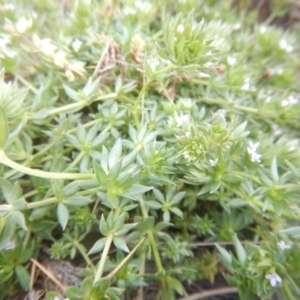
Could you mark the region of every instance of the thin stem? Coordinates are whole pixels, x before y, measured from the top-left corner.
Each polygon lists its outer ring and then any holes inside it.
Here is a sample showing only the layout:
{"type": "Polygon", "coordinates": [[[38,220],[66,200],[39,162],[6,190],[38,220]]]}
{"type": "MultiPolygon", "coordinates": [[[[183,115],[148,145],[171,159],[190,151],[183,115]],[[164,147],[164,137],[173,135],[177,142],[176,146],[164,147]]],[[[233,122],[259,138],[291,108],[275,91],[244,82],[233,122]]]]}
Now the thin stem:
{"type": "Polygon", "coordinates": [[[283,285],[283,289],[287,296],[288,300],[295,300],[295,298],[292,294],[290,289],[286,281],[285,283],[284,281],[283,285]]]}
{"type": "Polygon", "coordinates": [[[144,241],[146,238],[147,237],[143,237],[142,239],[131,251],[118,265],[117,267],[106,276],[107,278],[112,277],[119,271],[122,267],[130,258],[140,246],[144,241]]]}
{"type": "Polygon", "coordinates": [[[26,249],[31,236],[31,231],[29,230],[27,230],[26,233],[23,243],[23,248],[26,249]]]}
{"type": "Polygon", "coordinates": [[[162,265],[161,258],[160,260],[159,251],[158,253],[156,242],[154,238],[153,232],[150,230],[148,230],[147,233],[151,246],[153,253],[154,260],[157,268],[157,271],[160,273],[164,273],[164,269],[162,265]]]}
{"type": "Polygon", "coordinates": [[[73,168],[80,162],[85,155],[86,153],[85,151],[81,151],[74,161],[67,167],[65,171],[71,170],[73,168]]]}
{"type": "Polygon", "coordinates": [[[87,173],[64,173],[50,172],[39,170],[29,168],[19,164],[9,159],[3,151],[0,151],[0,163],[1,163],[7,166],[20,172],[25,174],[43,178],[52,179],[62,179],[77,180],[81,179],[83,180],[92,179],[96,178],[95,174],[87,173]]]}
{"type": "MultiPolygon", "coordinates": [[[[147,233],[152,250],[154,259],[158,273],[163,274],[165,273],[160,257],[159,253],[157,249],[157,245],[152,231],[148,229],[147,233]]],[[[162,278],[161,280],[162,290],[164,297],[165,300],[166,300],[170,299],[168,291],[166,279],[162,278]]],[[[148,215],[147,209],[142,196],[140,194],[139,201],[140,205],[143,216],[145,219],[149,216],[148,215]]]]}
{"type": "Polygon", "coordinates": [[[109,251],[111,245],[114,237],[113,233],[110,233],[107,238],[104,249],[102,253],[102,254],[99,265],[96,272],[94,280],[94,284],[101,279],[104,269],[105,264],[109,251]]]}
{"type": "Polygon", "coordinates": [[[90,267],[94,267],[94,266],[91,260],[86,253],[86,251],[82,245],[76,240],[72,240],[72,242],[74,245],[78,250],[79,251],[86,262],[90,267]]]}
{"type": "MultiPolygon", "coordinates": [[[[240,197],[245,199],[252,204],[256,205],[257,206],[262,209],[264,209],[264,203],[258,200],[253,197],[247,195],[243,193],[236,189],[231,190],[240,197]]],[[[300,217],[299,215],[295,215],[291,213],[286,211],[282,211],[281,214],[284,216],[293,220],[297,220],[300,221],[300,217]]],[[[267,211],[272,213],[276,213],[276,212],[273,207],[269,207],[268,206],[267,211]]],[[[228,186],[227,188],[229,188],[228,186]]]]}
{"type": "Polygon", "coordinates": [[[59,107],[51,110],[51,115],[60,114],[58,113],[68,112],[76,110],[76,111],[79,110],[89,104],[85,101],[80,101],[82,102],[79,102],[68,104],[64,106],[59,107]]]}
{"type": "Polygon", "coordinates": [[[216,104],[226,106],[231,108],[240,110],[241,111],[250,113],[257,114],[261,115],[260,111],[258,109],[249,107],[236,104],[232,102],[227,102],[221,99],[216,99],[204,98],[200,100],[211,104],[216,104]]]}
{"type": "Polygon", "coordinates": [[[48,205],[55,204],[60,201],[55,197],[51,197],[53,198],[49,198],[36,202],[28,203],[27,205],[27,209],[33,209],[41,207],[48,205]]]}
{"type": "MultiPolygon", "coordinates": [[[[79,110],[84,107],[91,104],[86,101],[82,101],[74,103],[73,103],[62,106],[51,110],[51,115],[53,115],[65,112],[75,111],[79,110]]],[[[94,100],[93,101],[93,102],[105,100],[115,98],[117,97],[117,93],[112,93],[110,94],[104,95],[94,100]]]]}
{"type": "Polygon", "coordinates": [[[28,198],[37,194],[38,194],[38,191],[37,190],[33,190],[23,195],[24,198],[28,198]]]}
{"type": "MultiPolygon", "coordinates": [[[[145,255],[143,252],[141,256],[141,261],[139,269],[139,276],[141,280],[144,280],[145,268],[145,255]]],[[[139,286],[141,287],[138,290],[137,296],[137,300],[143,300],[144,297],[143,296],[144,293],[143,286],[139,286]]]]}
{"type": "Polygon", "coordinates": [[[259,184],[261,183],[259,179],[256,176],[246,173],[240,171],[230,170],[229,174],[230,173],[231,174],[235,174],[240,176],[244,178],[247,178],[259,184]]]}
{"type": "Polygon", "coordinates": [[[139,117],[138,117],[140,112],[139,107],[141,100],[148,87],[151,82],[151,79],[147,78],[147,79],[142,88],[135,102],[133,109],[133,113],[136,125],[138,127],[140,123],[139,121],[139,117]]]}
{"type": "Polygon", "coordinates": [[[35,94],[39,93],[38,92],[38,91],[34,86],[21,76],[16,73],[13,75],[15,75],[17,79],[25,85],[35,94]]]}

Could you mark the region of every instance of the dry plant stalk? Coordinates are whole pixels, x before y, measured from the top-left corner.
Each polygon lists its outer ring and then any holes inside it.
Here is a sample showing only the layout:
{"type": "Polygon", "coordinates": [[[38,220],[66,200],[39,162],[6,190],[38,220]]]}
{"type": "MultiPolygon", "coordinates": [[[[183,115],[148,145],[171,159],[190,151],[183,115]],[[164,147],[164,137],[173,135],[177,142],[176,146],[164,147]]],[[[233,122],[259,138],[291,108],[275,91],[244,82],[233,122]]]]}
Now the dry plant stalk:
{"type": "Polygon", "coordinates": [[[104,36],[100,36],[102,40],[106,42],[106,46],[101,56],[95,69],[93,74],[93,78],[94,78],[98,75],[105,79],[106,77],[107,79],[107,74],[114,70],[117,65],[120,69],[120,70],[122,81],[123,83],[125,80],[126,66],[126,62],[120,46],[112,39],[108,37],[104,36]]]}

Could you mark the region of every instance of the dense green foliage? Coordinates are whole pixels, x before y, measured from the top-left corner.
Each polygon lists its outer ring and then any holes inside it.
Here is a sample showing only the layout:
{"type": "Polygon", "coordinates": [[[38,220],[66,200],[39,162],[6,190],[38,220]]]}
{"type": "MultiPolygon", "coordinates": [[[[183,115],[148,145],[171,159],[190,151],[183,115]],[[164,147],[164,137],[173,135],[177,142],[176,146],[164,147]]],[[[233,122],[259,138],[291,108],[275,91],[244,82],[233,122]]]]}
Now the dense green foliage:
{"type": "Polygon", "coordinates": [[[143,299],[143,290],[149,282],[157,282],[157,299],[175,299],[187,295],[191,284],[196,280],[205,278],[213,282],[216,274],[222,272],[229,283],[237,287],[241,299],[253,300],[255,295],[267,300],[276,291],[285,299],[298,299],[300,282],[299,247],[300,230],[297,226],[300,219],[299,78],[299,29],[296,25],[290,32],[267,23],[287,12],[290,4],[278,0],[265,24],[257,24],[257,11],[249,11],[247,1],[241,1],[239,6],[233,7],[230,1],[203,1],[193,0],[169,1],[91,1],[16,0],[0,6],[0,60],[1,64],[0,95],[0,294],[0,300],[21,290],[31,289],[34,281],[33,267],[44,243],[50,246],[51,259],[82,259],[86,266],[80,286],[68,286],[63,294],[60,290],[48,291],[48,299],[121,299],[138,296],[143,299]],[[148,271],[150,265],[155,265],[155,270],[148,271]]]}

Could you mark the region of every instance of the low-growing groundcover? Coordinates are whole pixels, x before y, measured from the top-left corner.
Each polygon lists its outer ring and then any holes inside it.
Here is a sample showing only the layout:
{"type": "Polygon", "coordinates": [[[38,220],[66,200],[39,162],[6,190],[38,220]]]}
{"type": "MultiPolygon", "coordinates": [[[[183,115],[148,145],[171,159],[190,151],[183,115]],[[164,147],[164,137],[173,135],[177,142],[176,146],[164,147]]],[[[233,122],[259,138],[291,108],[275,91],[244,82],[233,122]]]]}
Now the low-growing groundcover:
{"type": "Polygon", "coordinates": [[[300,299],[299,226],[300,215],[299,82],[299,26],[295,25],[288,32],[270,23],[292,9],[287,1],[274,1],[269,18],[262,24],[257,23],[257,11],[248,11],[250,1],[240,1],[236,7],[229,1],[170,0],[134,1],[106,1],[78,0],[72,1],[16,0],[0,4],[0,58],[1,62],[0,97],[0,300],[16,294],[21,299],[125,299],[200,299],[201,287],[195,292],[191,287],[202,278],[214,282],[216,274],[223,274],[230,286],[237,288],[240,299],[268,299],[276,294],[283,299],[300,299]]]}

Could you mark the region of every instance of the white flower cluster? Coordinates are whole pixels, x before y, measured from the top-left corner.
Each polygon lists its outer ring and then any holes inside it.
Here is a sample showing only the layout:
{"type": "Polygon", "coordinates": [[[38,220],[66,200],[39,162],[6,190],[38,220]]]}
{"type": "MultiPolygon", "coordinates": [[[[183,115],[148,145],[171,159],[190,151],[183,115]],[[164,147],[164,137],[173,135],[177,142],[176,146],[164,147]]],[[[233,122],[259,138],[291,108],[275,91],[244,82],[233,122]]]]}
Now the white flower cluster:
{"type": "Polygon", "coordinates": [[[282,281],[281,277],[277,274],[276,273],[272,273],[265,276],[265,278],[269,280],[271,285],[274,287],[276,287],[278,283],[281,283],[282,281]]]}
{"type": "Polygon", "coordinates": [[[21,17],[17,22],[16,24],[16,28],[19,33],[24,33],[29,29],[31,28],[32,24],[32,19],[28,19],[28,21],[25,17],[21,17]]]}
{"type": "Polygon", "coordinates": [[[283,240],[278,243],[278,244],[281,250],[284,250],[292,248],[291,247],[291,245],[286,244],[283,240]]]}
{"type": "Polygon", "coordinates": [[[281,106],[283,106],[284,107],[289,105],[297,103],[298,100],[292,95],[287,98],[283,100],[282,99],[281,106]]]}
{"type": "Polygon", "coordinates": [[[247,151],[250,156],[251,161],[254,162],[261,162],[261,155],[257,153],[257,150],[259,146],[259,142],[254,143],[251,141],[250,140],[249,145],[247,148],[247,151]]]}
{"type": "Polygon", "coordinates": [[[214,167],[215,166],[218,164],[218,159],[213,159],[215,160],[209,159],[209,164],[214,167]]]}
{"type": "Polygon", "coordinates": [[[175,113],[175,119],[177,126],[178,127],[179,127],[186,123],[189,123],[190,117],[189,119],[189,115],[185,114],[182,114],[178,115],[176,111],[175,113]]]}
{"type": "Polygon", "coordinates": [[[292,52],[294,50],[293,46],[290,45],[285,39],[281,39],[279,42],[279,48],[286,51],[288,53],[292,52]]]}

